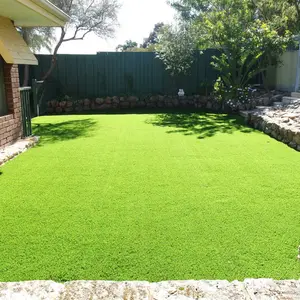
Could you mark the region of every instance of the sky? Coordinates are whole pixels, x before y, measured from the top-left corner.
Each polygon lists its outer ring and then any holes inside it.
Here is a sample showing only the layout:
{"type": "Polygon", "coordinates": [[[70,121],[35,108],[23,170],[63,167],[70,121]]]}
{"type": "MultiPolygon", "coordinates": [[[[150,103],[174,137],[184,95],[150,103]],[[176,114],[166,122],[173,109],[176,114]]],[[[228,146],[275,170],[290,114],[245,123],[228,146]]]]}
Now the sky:
{"type": "Polygon", "coordinates": [[[137,42],[138,44],[142,43],[144,38],[148,37],[150,32],[153,30],[155,24],[159,22],[170,23],[172,22],[176,12],[166,3],[166,0],[123,0],[121,9],[118,16],[119,26],[116,30],[115,38],[113,39],[103,40],[92,33],[86,37],[83,41],[72,41],[64,43],[61,47],[59,51],[60,54],[94,54],[99,51],[115,51],[115,49],[119,44],[123,44],[125,41],[130,39],[137,42]]]}

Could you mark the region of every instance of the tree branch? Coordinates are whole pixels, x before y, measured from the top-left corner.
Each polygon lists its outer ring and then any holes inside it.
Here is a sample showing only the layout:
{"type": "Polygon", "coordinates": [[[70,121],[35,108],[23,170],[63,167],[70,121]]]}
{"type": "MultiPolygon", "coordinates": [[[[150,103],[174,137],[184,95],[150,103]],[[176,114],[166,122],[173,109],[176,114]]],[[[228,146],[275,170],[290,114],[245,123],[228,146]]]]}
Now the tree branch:
{"type": "Polygon", "coordinates": [[[59,49],[63,42],[66,33],[63,26],[62,28],[61,26],[61,33],[60,38],[54,50],[52,58],[50,67],[46,73],[43,77],[42,80],[47,80],[47,79],[51,74],[53,71],[56,64],[57,58],[57,53],[59,49]]]}

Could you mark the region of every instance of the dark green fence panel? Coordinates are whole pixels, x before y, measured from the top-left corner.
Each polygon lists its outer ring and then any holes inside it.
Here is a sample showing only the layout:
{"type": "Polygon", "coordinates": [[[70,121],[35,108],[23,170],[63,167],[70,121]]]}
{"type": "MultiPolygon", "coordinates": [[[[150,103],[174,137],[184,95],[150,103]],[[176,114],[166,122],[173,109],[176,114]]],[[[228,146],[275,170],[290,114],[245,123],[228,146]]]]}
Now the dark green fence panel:
{"type": "MultiPolygon", "coordinates": [[[[214,83],[219,74],[211,65],[212,57],[218,55],[218,51],[213,49],[209,49],[202,52],[195,52],[195,60],[188,74],[174,77],[170,76],[169,72],[165,70],[164,64],[156,57],[155,53],[151,52],[142,53],[138,52],[126,52],[122,53],[114,52],[105,52],[94,55],[58,55],[56,66],[50,78],[46,82],[43,88],[43,102],[65,95],[71,96],[75,99],[88,97],[90,98],[94,97],[132,95],[140,96],[152,94],[167,94],[172,95],[177,94],[179,88],[183,88],[187,95],[196,94],[204,94],[211,90],[214,83]]],[[[39,65],[30,68],[30,76],[34,79],[40,80],[47,71],[51,62],[51,55],[37,55],[39,65]]]]}

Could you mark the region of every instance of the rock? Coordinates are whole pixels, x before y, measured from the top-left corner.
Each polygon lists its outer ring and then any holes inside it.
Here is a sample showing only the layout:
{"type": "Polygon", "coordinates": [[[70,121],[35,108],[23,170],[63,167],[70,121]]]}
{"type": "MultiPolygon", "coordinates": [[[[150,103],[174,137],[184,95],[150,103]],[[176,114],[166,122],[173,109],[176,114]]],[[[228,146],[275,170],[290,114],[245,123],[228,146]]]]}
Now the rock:
{"type": "Polygon", "coordinates": [[[55,111],[57,112],[55,113],[62,113],[63,109],[60,107],[56,107],[55,111]]]}
{"type": "Polygon", "coordinates": [[[83,103],[84,105],[85,106],[89,106],[91,102],[89,99],[84,99],[83,103]]]}
{"type": "Polygon", "coordinates": [[[149,99],[150,102],[156,102],[158,100],[158,96],[151,96],[149,99]]]}
{"type": "Polygon", "coordinates": [[[212,109],[212,104],[209,100],[209,102],[207,102],[206,107],[208,109],[212,109]]]}
{"type": "Polygon", "coordinates": [[[155,108],[156,106],[156,104],[154,103],[148,103],[145,105],[149,108],[155,108]]]}
{"type": "Polygon", "coordinates": [[[265,97],[261,98],[261,101],[263,105],[268,106],[269,106],[273,103],[269,97],[265,97]]]}
{"type": "Polygon", "coordinates": [[[300,132],[299,132],[295,134],[293,140],[297,145],[300,145],[300,132]]]}
{"type": "Polygon", "coordinates": [[[101,110],[108,110],[112,107],[111,104],[103,103],[105,104],[100,105],[99,108],[101,110]]]}
{"type": "Polygon", "coordinates": [[[161,102],[163,102],[165,99],[165,97],[161,95],[158,96],[158,101],[161,102]]]}
{"type": "Polygon", "coordinates": [[[51,101],[51,105],[54,109],[55,108],[57,107],[57,103],[59,103],[55,100],[51,100],[50,103],[51,101]]]}
{"type": "Polygon", "coordinates": [[[111,104],[112,103],[112,99],[110,97],[106,97],[105,102],[105,104],[111,104]]]}
{"type": "Polygon", "coordinates": [[[172,103],[175,107],[179,106],[179,100],[175,98],[176,99],[172,99],[172,103]]]}
{"type": "Polygon", "coordinates": [[[118,97],[116,96],[114,96],[112,100],[112,101],[114,104],[118,104],[120,101],[118,97]]]}
{"type": "Polygon", "coordinates": [[[288,118],[292,120],[295,120],[298,116],[299,118],[299,114],[292,113],[288,113],[287,115],[286,113],[284,117],[288,118]]]}
{"type": "Polygon", "coordinates": [[[66,107],[65,110],[66,114],[67,113],[73,112],[73,107],[66,107]]]}
{"type": "Polygon", "coordinates": [[[145,101],[141,101],[141,100],[137,102],[136,105],[136,106],[141,108],[146,106],[146,105],[145,101]]]}
{"type": "Polygon", "coordinates": [[[277,102],[281,102],[283,98],[283,94],[277,94],[279,95],[275,95],[271,97],[271,101],[272,103],[277,102]]]}
{"type": "Polygon", "coordinates": [[[121,102],[120,105],[121,108],[129,108],[130,107],[130,103],[128,102],[121,102]]]}
{"type": "Polygon", "coordinates": [[[96,104],[100,105],[104,103],[104,99],[102,98],[96,98],[95,101],[96,104]]]}
{"type": "Polygon", "coordinates": [[[65,108],[66,107],[67,101],[61,101],[59,104],[61,108],[65,108]]]}
{"type": "Polygon", "coordinates": [[[129,102],[137,102],[138,100],[138,98],[134,96],[130,96],[128,99],[129,102]]]}
{"type": "Polygon", "coordinates": [[[80,105],[79,105],[75,108],[76,112],[82,112],[83,111],[83,107],[80,105]]]}
{"type": "Polygon", "coordinates": [[[66,106],[68,108],[72,107],[73,106],[73,102],[71,101],[67,101],[66,106]]]}

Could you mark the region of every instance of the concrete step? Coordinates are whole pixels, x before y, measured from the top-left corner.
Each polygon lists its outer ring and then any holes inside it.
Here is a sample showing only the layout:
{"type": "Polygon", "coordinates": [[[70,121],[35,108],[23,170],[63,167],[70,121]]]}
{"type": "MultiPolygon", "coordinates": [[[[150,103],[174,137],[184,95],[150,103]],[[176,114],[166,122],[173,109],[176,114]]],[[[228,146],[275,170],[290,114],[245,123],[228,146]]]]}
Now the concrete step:
{"type": "Polygon", "coordinates": [[[292,92],[291,95],[291,97],[300,99],[300,92],[292,92]]]}
{"type": "Polygon", "coordinates": [[[300,98],[290,97],[283,97],[283,101],[282,99],[283,104],[287,105],[290,104],[295,104],[300,103],[300,98]]]}

